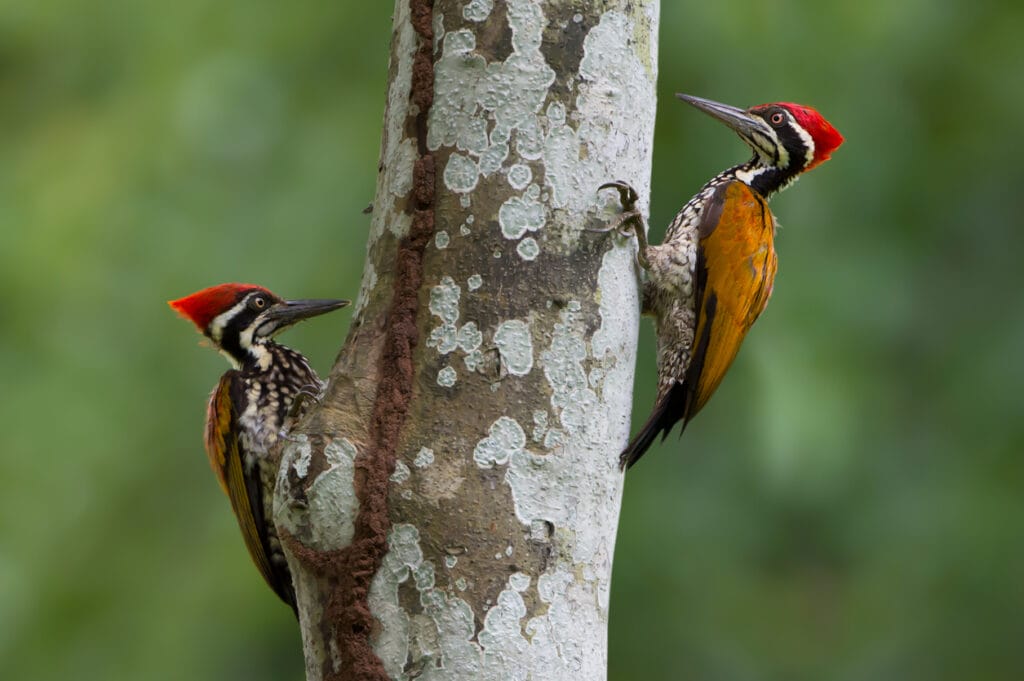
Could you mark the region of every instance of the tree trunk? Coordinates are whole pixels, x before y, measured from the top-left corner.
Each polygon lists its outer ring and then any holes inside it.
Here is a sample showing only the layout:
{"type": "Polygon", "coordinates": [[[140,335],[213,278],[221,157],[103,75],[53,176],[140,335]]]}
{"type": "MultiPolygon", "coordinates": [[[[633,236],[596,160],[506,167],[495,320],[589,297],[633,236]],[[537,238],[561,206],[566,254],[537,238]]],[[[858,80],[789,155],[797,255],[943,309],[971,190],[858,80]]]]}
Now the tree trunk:
{"type": "Polygon", "coordinates": [[[616,459],[628,437],[638,316],[638,293],[633,241],[595,232],[619,210],[615,193],[596,190],[604,182],[624,178],[648,196],[655,104],[657,0],[397,0],[382,149],[365,270],[351,330],[330,376],[327,392],[284,447],[274,512],[296,581],[308,679],[588,679],[605,678],[609,584],[622,482],[616,459]]]}

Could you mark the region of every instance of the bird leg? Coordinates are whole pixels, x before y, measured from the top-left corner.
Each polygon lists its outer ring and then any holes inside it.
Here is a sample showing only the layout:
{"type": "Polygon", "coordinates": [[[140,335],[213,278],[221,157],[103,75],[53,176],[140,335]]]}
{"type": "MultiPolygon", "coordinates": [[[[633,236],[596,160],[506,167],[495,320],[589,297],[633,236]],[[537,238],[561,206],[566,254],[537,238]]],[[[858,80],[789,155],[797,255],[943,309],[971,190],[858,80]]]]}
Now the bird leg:
{"type": "Polygon", "coordinates": [[[636,191],[627,183],[623,181],[615,181],[601,185],[597,190],[610,189],[615,189],[619,192],[620,202],[624,211],[612,221],[605,228],[593,229],[589,231],[605,232],[618,230],[623,234],[630,232],[636,235],[639,247],[637,255],[638,264],[645,270],[651,268],[647,253],[648,247],[645,219],[636,205],[639,197],[636,191]]]}
{"type": "Polygon", "coordinates": [[[286,416],[286,421],[294,421],[303,411],[308,402],[318,403],[320,399],[320,391],[317,386],[310,384],[306,384],[298,390],[286,416]]]}

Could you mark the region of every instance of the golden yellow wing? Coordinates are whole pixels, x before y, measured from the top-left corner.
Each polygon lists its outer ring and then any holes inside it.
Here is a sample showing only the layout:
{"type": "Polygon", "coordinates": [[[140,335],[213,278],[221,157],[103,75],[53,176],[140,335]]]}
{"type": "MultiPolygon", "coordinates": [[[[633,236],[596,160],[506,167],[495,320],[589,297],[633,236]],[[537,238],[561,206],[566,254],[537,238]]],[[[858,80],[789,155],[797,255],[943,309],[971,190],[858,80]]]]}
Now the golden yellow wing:
{"type": "Polygon", "coordinates": [[[238,372],[230,371],[224,374],[212,393],[209,401],[205,431],[205,444],[210,463],[222,488],[229,499],[250,555],[268,585],[291,607],[295,607],[291,580],[284,567],[275,569],[270,560],[270,549],[263,504],[263,497],[258,472],[246,476],[239,448],[237,418],[233,405],[232,392],[238,379],[238,372]]]}
{"type": "Polygon", "coordinates": [[[767,304],[771,293],[777,268],[777,257],[774,247],[774,219],[763,197],[744,183],[735,181],[719,189],[714,200],[716,204],[700,226],[696,280],[697,323],[694,344],[684,383],[687,396],[683,418],[685,423],[700,411],[717,388],[738,352],[743,339],[767,304]]]}

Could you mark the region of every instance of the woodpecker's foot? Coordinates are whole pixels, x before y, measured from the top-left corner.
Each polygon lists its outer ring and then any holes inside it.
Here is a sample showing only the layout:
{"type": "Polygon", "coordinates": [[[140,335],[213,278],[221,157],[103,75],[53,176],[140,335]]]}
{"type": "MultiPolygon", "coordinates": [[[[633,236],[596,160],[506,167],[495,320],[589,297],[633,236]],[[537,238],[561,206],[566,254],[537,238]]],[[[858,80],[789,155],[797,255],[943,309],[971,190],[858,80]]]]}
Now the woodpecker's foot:
{"type": "Polygon", "coordinates": [[[647,250],[648,246],[646,236],[647,229],[644,217],[636,205],[639,197],[635,189],[625,181],[616,181],[602,184],[597,190],[615,189],[619,192],[620,202],[624,211],[606,227],[592,230],[600,232],[617,231],[625,235],[631,232],[636,235],[639,246],[637,257],[638,264],[644,269],[649,269],[649,260],[647,256],[647,250]]]}
{"type": "Polygon", "coordinates": [[[304,412],[306,406],[311,403],[319,403],[320,397],[320,392],[318,387],[307,383],[298,390],[287,414],[287,421],[293,421],[304,412]]]}

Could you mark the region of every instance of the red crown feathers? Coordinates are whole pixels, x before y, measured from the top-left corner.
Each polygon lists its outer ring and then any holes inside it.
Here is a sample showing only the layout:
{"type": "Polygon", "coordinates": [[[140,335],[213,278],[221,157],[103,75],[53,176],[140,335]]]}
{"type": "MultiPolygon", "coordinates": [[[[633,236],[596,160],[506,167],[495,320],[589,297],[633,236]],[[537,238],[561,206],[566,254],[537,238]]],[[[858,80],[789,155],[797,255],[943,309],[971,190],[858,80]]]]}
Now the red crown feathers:
{"type": "Polygon", "coordinates": [[[272,295],[264,288],[249,284],[227,283],[204,289],[179,299],[168,301],[169,306],[185,318],[193,322],[201,332],[205,332],[208,326],[213,319],[233,306],[245,295],[256,290],[272,295]]]}
{"type": "Polygon", "coordinates": [[[811,135],[815,146],[814,160],[803,170],[805,172],[829,159],[831,154],[843,143],[844,139],[840,133],[819,113],[814,108],[792,103],[779,103],[778,105],[787,109],[793,116],[797,123],[811,135]]]}

